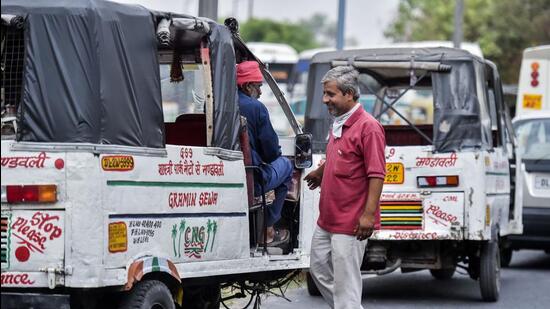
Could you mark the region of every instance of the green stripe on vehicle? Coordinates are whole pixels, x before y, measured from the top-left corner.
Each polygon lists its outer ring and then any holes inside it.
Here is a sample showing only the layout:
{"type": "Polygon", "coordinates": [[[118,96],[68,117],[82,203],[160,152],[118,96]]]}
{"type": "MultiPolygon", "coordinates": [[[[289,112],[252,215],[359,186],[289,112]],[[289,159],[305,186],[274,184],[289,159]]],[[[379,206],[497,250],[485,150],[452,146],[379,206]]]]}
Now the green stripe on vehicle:
{"type": "Polygon", "coordinates": [[[152,270],[150,271],[155,272],[160,271],[159,262],[157,257],[154,257],[152,261],[152,270]]]}
{"type": "Polygon", "coordinates": [[[381,210],[381,214],[388,213],[422,213],[422,210],[381,210]]]}

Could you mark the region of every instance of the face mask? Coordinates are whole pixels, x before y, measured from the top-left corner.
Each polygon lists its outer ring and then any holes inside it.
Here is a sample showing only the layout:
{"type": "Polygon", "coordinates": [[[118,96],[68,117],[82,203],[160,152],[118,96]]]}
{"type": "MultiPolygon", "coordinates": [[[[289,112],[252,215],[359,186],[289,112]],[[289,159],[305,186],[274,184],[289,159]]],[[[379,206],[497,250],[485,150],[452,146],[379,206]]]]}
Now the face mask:
{"type": "Polygon", "coordinates": [[[248,87],[249,92],[249,96],[255,99],[259,99],[260,98],[260,94],[259,87],[251,86],[248,87]]]}
{"type": "Polygon", "coordinates": [[[251,92],[250,96],[255,99],[259,99],[260,97],[259,92],[255,90],[251,91],[251,92]]]}

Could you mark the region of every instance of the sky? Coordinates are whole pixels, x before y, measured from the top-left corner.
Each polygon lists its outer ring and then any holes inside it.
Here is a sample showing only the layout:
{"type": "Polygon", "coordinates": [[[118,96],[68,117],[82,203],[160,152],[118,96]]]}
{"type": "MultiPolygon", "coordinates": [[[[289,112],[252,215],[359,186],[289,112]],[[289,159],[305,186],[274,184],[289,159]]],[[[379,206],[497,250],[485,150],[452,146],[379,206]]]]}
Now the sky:
{"type": "MultiPolygon", "coordinates": [[[[337,22],[338,6],[338,0],[218,0],[218,13],[219,17],[235,16],[242,24],[249,16],[249,1],[253,1],[253,16],[259,18],[269,18],[274,20],[295,22],[301,19],[306,19],[317,13],[325,14],[333,22],[337,22]]],[[[383,35],[384,30],[397,14],[398,0],[346,0],[346,13],[345,34],[346,38],[352,37],[356,39],[359,45],[373,45],[390,42],[383,35]]],[[[198,0],[114,0],[119,2],[140,4],[151,9],[177,12],[192,15],[198,15],[198,0]]]]}

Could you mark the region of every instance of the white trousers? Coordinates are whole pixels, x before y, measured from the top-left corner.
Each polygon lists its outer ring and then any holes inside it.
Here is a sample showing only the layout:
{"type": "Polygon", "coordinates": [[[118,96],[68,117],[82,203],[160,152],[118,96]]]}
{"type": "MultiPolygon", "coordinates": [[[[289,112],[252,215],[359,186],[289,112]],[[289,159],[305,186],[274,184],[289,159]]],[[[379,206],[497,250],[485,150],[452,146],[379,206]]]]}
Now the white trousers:
{"type": "Polygon", "coordinates": [[[360,268],[366,248],[367,240],[360,241],[354,236],[330,233],[317,226],[312,239],[310,266],[311,275],[323,297],[330,307],[336,309],[356,309],[361,308],[362,282],[360,268]]]}

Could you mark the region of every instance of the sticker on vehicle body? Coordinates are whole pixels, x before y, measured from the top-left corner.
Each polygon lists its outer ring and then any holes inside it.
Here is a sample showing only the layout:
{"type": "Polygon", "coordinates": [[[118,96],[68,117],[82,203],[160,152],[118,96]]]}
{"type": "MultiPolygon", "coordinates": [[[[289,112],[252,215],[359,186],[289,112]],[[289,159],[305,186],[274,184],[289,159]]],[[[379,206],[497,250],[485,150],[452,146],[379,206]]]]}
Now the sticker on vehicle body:
{"type": "Polygon", "coordinates": [[[542,95],[528,94],[524,94],[522,104],[523,108],[528,109],[542,110],[542,95]]]}
{"type": "Polygon", "coordinates": [[[386,173],[384,181],[384,184],[403,184],[404,182],[404,165],[401,163],[386,163],[386,173]]]}
{"type": "Polygon", "coordinates": [[[134,169],[134,160],[132,156],[118,155],[113,156],[103,156],[101,162],[103,171],[129,171],[134,169]]]}
{"type": "Polygon", "coordinates": [[[423,210],[422,201],[420,200],[412,201],[414,200],[403,201],[381,201],[380,206],[381,230],[421,230],[423,227],[423,210]]]}
{"type": "Polygon", "coordinates": [[[127,251],[128,238],[127,231],[127,227],[125,222],[113,222],[109,223],[108,230],[108,242],[109,252],[112,253],[123,252],[127,251]]]}

